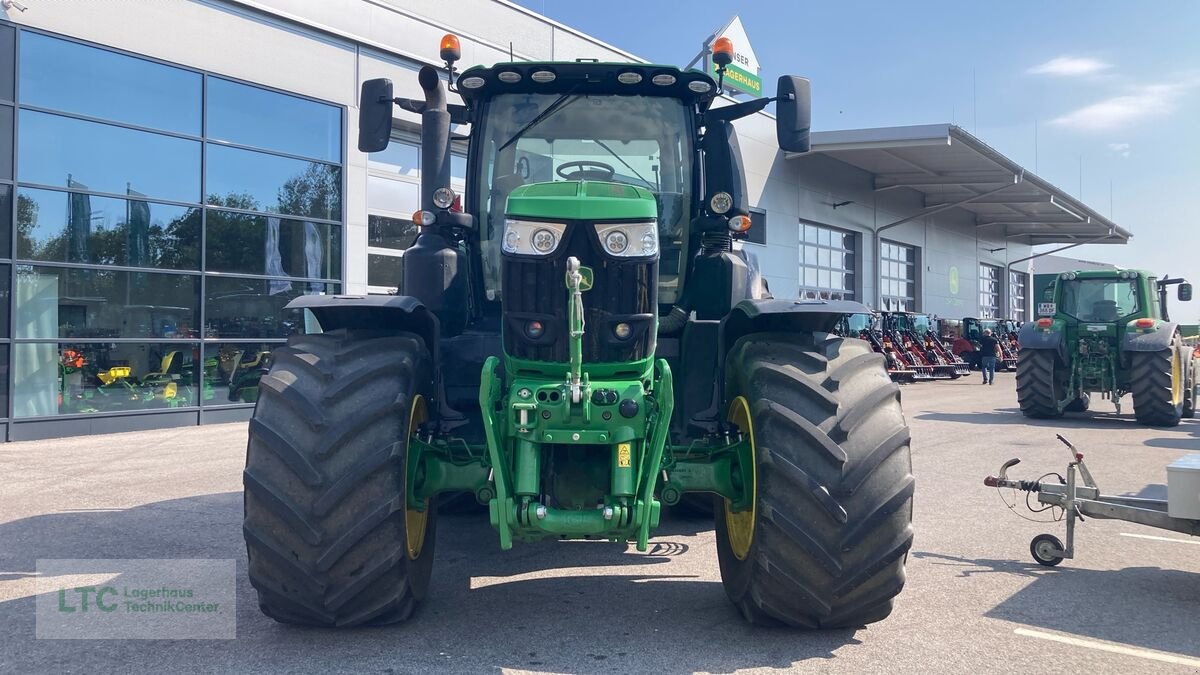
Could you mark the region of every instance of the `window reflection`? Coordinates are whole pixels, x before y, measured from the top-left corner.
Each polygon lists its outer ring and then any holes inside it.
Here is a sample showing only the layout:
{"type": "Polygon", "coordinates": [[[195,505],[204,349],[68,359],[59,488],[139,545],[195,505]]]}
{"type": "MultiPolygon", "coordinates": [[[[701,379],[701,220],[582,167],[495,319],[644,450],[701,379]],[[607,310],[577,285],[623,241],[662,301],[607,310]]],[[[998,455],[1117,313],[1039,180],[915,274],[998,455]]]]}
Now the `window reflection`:
{"type": "Polygon", "coordinates": [[[403,274],[403,256],[396,256],[368,254],[368,285],[380,287],[398,288],[402,286],[403,274]]]}
{"type": "Polygon", "coordinates": [[[0,179],[13,179],[13,166],[14,118],[13,107],[5,105],[0,105],[0,179]]]}
{"type": "MultiPolygon", "coordinates": [[[[15,64],[15,30],[8,26],[0,25],[0,64],[15,64]]],[[[12,101],[14,97],[14,73],[12,67],[0,68],[0,100],[12,101]]]]}
{"type": "Polygon", "coordinates": [[[9,362],[10,346],[7,344],[0,344],[0,418],[8,416],[8,389],[10,361],[9,362]]]}
{"type": "Polygon", "coordinates": [[[198,323],[198,298],[199,276],[19,265],[16,272],[14,337],[37,339],[72,338],[127,338],[148,337],[171,338],[195,337],[198,323]]]}
{"type": "MultiPolygon", "coordinates": [[[[17,258],[34,260],[180,269],[199,269],[200,209],[151,202],[141,199],[120,199],[48,190],[23,188],[18,191],[17,258]]],[[[130,196],[139,196],[130,188],[130,196]]]]}
{"type": "Polygon", "coordinates": [[[20,94],[23,103],[151,128],[161,129],[199,136],[201,132],[201,102],[202,78],[200,74],[130,56],[26,31],[21,38],[20,58],[20,94]]]}
{"type": "Polygon", "coordinates": [[[205,400],[205,405],[252,403],[257,400],[259,389],[259,379],[269,371],[272,350],[283,345],[283,343],[257,342],[227,342],[223,343],[209,343],[204,346],[205,362],[205,376],[213,395],[205,400]]]}
{"type": "Polygon", "coordinates": [[[14,345],[14,389],[15,417],[21,417],[174,408],[195,406],[207,391],[200,386],[199,344],[195,343],[20,343],[14,345]]]}
{"type": "Polygon", "coordinates": [[[148,197],[197,203],[200,184],[200,143],[154,133],[137,131],[23,109],[20,114],[19,176],[21,181],[80,190],[125,194],[132,190],[148,197]]]}
{"type": "Polygon", "coordinates": [[[217,206],[333,220],[341,220],[341,168],[333,165],[298,160],[212,144],[208,148],[207,175],[208,204],[217,206]]]}
{"type": "Polygon", "coordinates": [[[415,241],[417,234],[417,226],[412,223],[411,219],[398,219],[375,215],[368,215],[368,246],[403,250],[411,246],[415,241]]]}
{"type": "Polygon", "coordinates": [[[419,158],[419,146],[408,142],[393,139],[383,151],[368,154],[368,167],[403,176],[414,177],[419,177],[420,173],[419,158]]]}
{"type": "Polygon", "coordinates": [[[255,215],[213,210],[209,210],[207,218],[207,269],[214,271],[264,275],[335,279],[340,277],[341,241],[341,226],[288,219],[276,216],[255,215]]]}
{"type": "Polygon", "coordinates": [[[401,214],[410,214],[420,208],[420,201],[419,184],[373,176],[367,176],[367,201],[372,210],[383,210],[401,214]]]}
{"type": "Polygon", "coordinates": [[[304,317],[301,311],[283,309],[288,302],[301,295],[338,293],[339,284],[297,281],[282,279],[255,279],[211,276],[206,278],[206,323],[205,338],[282,338],[304,331],[304,317]]]}
{"type": "Polygon", "coordinates": [[[207,122],[207,134],[209,138],[333,162],[341,162],[341,111],[338,107],[209,76],[207,94],[208,115],[207,122]]]}
{"type": "MultiPolygon", "coordinates": [[[[10,238],[12,230],[12,202],[13,188],[8,185],[0,185],[0,257],[10,257],[10,238]]],[[[25,206],[24,203],[18,200],[18,217],[25,206]]]]}

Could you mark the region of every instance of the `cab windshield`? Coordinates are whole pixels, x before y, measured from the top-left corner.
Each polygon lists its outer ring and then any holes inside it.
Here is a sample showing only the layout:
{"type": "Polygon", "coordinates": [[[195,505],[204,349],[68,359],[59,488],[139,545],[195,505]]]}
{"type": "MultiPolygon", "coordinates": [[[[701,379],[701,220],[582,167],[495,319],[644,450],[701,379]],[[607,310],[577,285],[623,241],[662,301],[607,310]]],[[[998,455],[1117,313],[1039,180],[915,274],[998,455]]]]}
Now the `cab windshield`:
{"type": "Polygon", "coordinates": [[[1121,279],[1075,279],[1073,280],[1060,280],[1061,290],[1059,311],[1084,321],[1103,322],[1114,322],[1139,310],[1139,304],[1136,281],[1121,279]]]}
{"type": "Polygon", "coordinates": [[[912,328],[915,333],[922,336],[931,330],[931,321],[929,316],[923,315],[914,315],[912,318],[912,328]]]}
{"type": "Polygon", "coordinates": [[[604,180],[630,184],[650,190],[657,198],[661,257],[659,303],[673,303],[677,300],[680,268],[684,254],[692,188],[691,126],[688,108],[679,100],[661,97],[566,94],[502,94],[489,101],[481,137],[477,196],[480,218],[485,288],[488,299],[500,299],[500,254],[507,197],[517,187],[531,183],[576,180],[604,180]]]}

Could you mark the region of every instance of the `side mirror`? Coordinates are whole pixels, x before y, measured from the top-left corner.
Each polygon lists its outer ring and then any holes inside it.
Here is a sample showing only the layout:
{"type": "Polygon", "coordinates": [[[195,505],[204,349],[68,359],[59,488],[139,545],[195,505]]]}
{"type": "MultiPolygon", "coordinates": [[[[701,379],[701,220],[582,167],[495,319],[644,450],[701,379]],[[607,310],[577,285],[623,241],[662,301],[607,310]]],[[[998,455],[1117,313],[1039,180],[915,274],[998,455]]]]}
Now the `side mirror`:
{"type": "Polygon", "coordinates": [[[777,95],[779,99],[776,103],[776,127],[778,144],[781,149],[787,152],[808,152],[810,148],[811,102],[811,94],[810,81],[806,78],[785,75],[778,78],[777,95]]]}
{"type": "Polygon", "coordinates": [[[393,100],[393,89],[391,80],[384,78],[367,80],[362,85],[359,110],[358,149],[362,152],[378,152],[386,148],[390,140],[393,100]]]}
{"type": "Polygon", "coordinates": [[[1179,301],[1184,302],[1192,301],[1192,285],[1186,282],[1179,285],[1177,292],[1177,297],[1179,301]]]}

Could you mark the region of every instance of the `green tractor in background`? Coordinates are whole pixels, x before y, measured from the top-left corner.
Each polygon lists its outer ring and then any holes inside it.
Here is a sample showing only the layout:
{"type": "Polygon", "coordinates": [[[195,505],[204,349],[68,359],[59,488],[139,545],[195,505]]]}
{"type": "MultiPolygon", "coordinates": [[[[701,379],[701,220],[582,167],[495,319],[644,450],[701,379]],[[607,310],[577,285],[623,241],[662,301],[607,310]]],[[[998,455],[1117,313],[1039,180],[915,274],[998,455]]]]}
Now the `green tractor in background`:
{"type": "MultiPolygon", "coordinates": [[[[646,547],[664,508],[692,492],[713,498],[719,566],[727,595],[749,622],[813,628],[857,627],[886,618],[904,584],[914,489],[907,429],[897,388],[868,344],[832,334],[842,315],[869,312],[857,302],[772,299],[752,258],[736,244],[750,227],[748,201],[732,122],[776,102],[778,142],[783,151],[808,151],[809,87],[806,79],[784,76],[777,97],[734,103],[718,99],[720,84],[705,73],[640,63],[518,62],[454,72],[458,41],[449,35],[441,45],[452,85],[466,104],[447,104],[441,70],[425,66],[418,76],[425,100],[393,99],[390,80],[367,81],[361,93],[359,148],[367,153],[384,149],[392,132],[392,104],[422,115],[420,228],[396,296],[302,296],[289,306],[309,310],[323,332],[294,337],[274,354],[251,421],[244,483],[249,575],[264,613],[282,622],[331,626],[382,624],[407,619],[429,590],[440,496],[466,492],[487,506],[501,549],[540,539],[597,539],[646,547]],[[450,124],[470,124],[467,188],[460,198],[450,188],[450,124]]],[[[733,53],[725,39],[713,53],[723,70],[733,53]]]]}
{"type": "Polygon", "coordinates": [[[1145,272],[1132,270],[1063,272],[1047,290],[1045,300],[1038,305],[1038,320],[1023,324],[1019,332],[1020,351],[1016,377],[1019,406],[1026,417],[1051,418],[1088,408],[1091,393],[1113,401],[1119,414],[1121,396],[1131,392],[1137,422],[1152,426],[1176,426],[1182,417],[1194,417],[1195,370],[1191,350],[1183,344],[1178,324],[1169,320],[1167,297],[1170,286],[1176,285],[1179,301],[1190,301],[1193,287],[1182,279],[1156,278],[1145,272]]]}

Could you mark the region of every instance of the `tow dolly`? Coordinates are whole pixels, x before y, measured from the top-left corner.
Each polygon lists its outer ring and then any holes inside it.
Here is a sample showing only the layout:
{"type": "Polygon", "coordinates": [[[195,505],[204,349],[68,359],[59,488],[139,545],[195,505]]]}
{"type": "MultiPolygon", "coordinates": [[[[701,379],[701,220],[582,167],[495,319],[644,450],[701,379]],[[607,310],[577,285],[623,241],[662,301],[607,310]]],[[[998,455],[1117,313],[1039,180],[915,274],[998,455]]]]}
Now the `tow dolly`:
{"type": "Polygon", "coordinates": [[[1200,454],[1188,455],[1168,466],[1168,500],[1102,495],[1080,452],[1062,435],[1056,436],[1069,449],[1071,459],[1064,478],[1056,474],[1048,474],[1036,480],[1014,480],[1007,477],[1007,470],[1020,463],[1020,458],[1010,459],[1002,465],[998,475],[985,477],[984,484],[989,487],[1009,488],[1036,495],[1039,503],[1045,505],[1044,509],[1029,508],[1035,512],[1056,508],[1061,509],[1066,521],[1066,545],[1053,534],[1039,534],[1031,540],[1030,551],[1036,563],[1047,566],[1057,566],[1062,560],[1074,558],[1074,537],[1076,520],[1084,522],[1086,518],[1121,520],[1200,537],[1200,454]],[[1058,482],[1047,481],[1048,476],[1058,477],[1058,482]]]}

